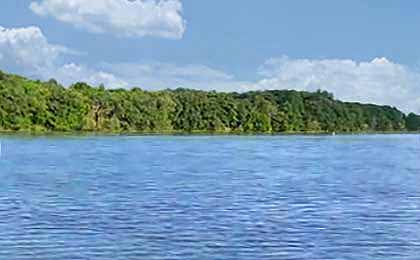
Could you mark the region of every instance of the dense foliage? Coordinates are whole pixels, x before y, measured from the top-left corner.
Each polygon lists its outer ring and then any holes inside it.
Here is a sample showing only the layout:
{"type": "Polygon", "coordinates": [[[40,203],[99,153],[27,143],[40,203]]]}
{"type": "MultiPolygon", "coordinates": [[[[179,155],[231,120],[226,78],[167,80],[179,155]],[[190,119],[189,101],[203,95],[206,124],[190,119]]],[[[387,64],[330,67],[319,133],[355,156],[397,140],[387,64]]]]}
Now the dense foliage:
{"type": "Polygon", "coordinates": [[[107,90],[103,86],[95,88],[83,83],[78,83],[68,88],[61,87],[54,79],[47,82],[34,81],[21,77],[0,72],[0,130],[27,131],[95,131],[130,132],[231,132],[235,133],[250,132],[272,133],[281,132],[341,132],[418,130],[420,126],[419,116],[411,114],[407,117],[394,107],[342,102],[334,99],[330,93],[319,91],[314,93],[285,90],[239,93],[222,93],[183,89],[157,91],[151,92],[135,88],[128,90],[119,89],[107,90]]]}
{"type": "Polygon", "coordinates": [[[410,113],[406,118],[406,126],[409,131],[420,131],[420,116],[413,113],[410,113]]]}

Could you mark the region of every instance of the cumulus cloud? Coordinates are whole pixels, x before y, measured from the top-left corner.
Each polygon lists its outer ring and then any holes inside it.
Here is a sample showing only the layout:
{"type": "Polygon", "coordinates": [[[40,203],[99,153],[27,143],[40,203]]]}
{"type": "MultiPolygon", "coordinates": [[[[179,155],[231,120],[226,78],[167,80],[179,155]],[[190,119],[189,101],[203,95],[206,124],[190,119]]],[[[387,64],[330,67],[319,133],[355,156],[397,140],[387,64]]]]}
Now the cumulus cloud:
{"type": "Polygon", "coordinates": [[[15,73],[20,73],[29,76],[46,80],[51,78],[55,78],[65,85],[69,85],[77,81],[84,81],[94,85],[104,84],[116,87],[127,87],[127,83],[111,74],[100,70],[91,69],[86,66],[73,63],[66,64],[61,61],[64,55],[79,53],[62,46],[50,43],[42,32],[40,28],[31,26],[33,27],[15,28],[7,29],[0,26],[0,68],[15,73]]]}
{"type": "Polygon", "coordinates": [[[176,39],[182,38],[186,27],[186,23],[182,16],[182,3],[178,0],[77,0],[41,0],[32,2],[30,5],[31,10],[38,15],[43,16],[50,16],[62,22],[69,23],[76,27],[85,29],[94,33],[111,33],[119,36],[134,37],[152,36],[176,39]]]}
{"type": "Polygon", "coordinates": [[[293,59],[286,57],[267,60],[264,65],[259,68],[259,75],[263,78],[248,87],[251,89],[292,89],[313,91],[319,89],[330,91],[338,98],[342,100],[392,105],[407,111],[413,111],[420,112],[420,72],[403,65],[395,63],[385,58],[376,58],[370,61],[364,62],[357,62],[352,60],[340,59],[293,59]]]}
{"type": "Polygon", "coordinates": [[[69,49],[62,46],[51,44],[46,39],[41,30],[37,27],[16,28],[8,29],[0,27],[0,65],[4,68],[11,70],[21,69],[34,74],[39,74],[54,67],[55,62],[62,53],[72,53],[69,49]]]}

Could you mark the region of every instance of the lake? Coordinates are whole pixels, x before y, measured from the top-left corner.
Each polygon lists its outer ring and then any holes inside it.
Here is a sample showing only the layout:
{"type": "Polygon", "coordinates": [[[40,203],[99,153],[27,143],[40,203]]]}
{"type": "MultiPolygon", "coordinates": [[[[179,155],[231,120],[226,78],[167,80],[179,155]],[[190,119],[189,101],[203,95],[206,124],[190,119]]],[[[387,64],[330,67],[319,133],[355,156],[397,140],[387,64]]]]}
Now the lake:
{"type": "Polygon", "coordinates": [[[70,259],[116,260],[137,259],[236,259],[240,260],[271,259],[352,259],[356,260],[367,259],[420,259],[420,135],[349,135],[345,136],[97,136],[75,137],[33,137],[3,136],[0,164],[0,259],[70,259]]]}

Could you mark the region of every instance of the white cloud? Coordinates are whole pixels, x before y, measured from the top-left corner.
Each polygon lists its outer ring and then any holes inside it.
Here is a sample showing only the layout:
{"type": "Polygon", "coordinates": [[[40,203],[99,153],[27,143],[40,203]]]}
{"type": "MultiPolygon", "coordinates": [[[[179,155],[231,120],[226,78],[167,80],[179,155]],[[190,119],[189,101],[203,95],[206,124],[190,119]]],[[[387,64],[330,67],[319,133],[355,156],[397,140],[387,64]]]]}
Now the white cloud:
{"type": "Polygon", "coordinates": [[[319,89],[327,90],[333,93],[339,99],[350,101],[367,102],[371,103],[393,105],[405,111],[413,111],[420,112],[420,72],[403,65],[392,62],[385,58],[376,58],[368,62],[357,62],[352,60],[338,59],[322,59],[318,60],[302,59],[291,59],[287,57],[268,60],[259,70],[259,75],[264,78],[248,87],[251,89],[292,89],[313,91],[319,89]]]}
{"type": "Polygon", "coordinates": [[[39,27],[14,28],[8,29],[0,27],[0,68],[8,71],[46,80],[54,78],[63,84],[67,86],[77,81],[84,81],[94,85],[104,84],[109,86],[118,87],[128,87],[127,83],[111,74],[100,70],[91,69],[83,65],[77,65],[73,63],[64,64],[60,61],[63,55],[79,53],[62,46],[49,43],[39,27]]]}
{"type": "Polygon", "coordinates": [[[236,81],[233,76],[219,70],[202,65],[197,64],[181,65],[166,63],[150,62],[152,63],[127,63],[103,64],[104,69],[114,74],[130,83],[131,86],[138,86],[145,89],[152,89],[175,88],[181,87],[208,90],[231,91],[243,91],[248,84],[248,83],[236,81]]]}
{"type": "Polygon", "coordinates": [[[100,70],[91,69],[83,65],[79,65],[74,63],[69,63],[57,68],[53,72],[50,78],[56,78],[62,85],[68,86],[74,83],[79,82],[85,82],[90,84],[94,86],[98,86],[101,84],[111,88],[124,88],[129,87],[127,82],[117,77],[113,74],[100,70]]]}
{"type": "Polygon", "coordinates": [[[37,27],[16,28],[8,29],[0,27],[0,65],[4,68],[11,70],[14,70],[18,68],[36,74],[52,68],[55,62],[61,54],[71,52],[70,50],[62,46],[51,44],[46,39],[41,30],[37,27]]]}
{"type": "Polygon", "coordinates": [[[185,31],[186,23],[182,16],[182,3],[178,0],[75,0],[42,0],[31,2],[30,7],[33,12],[41,16],[51,16],[62,22],[65,22],[94,33],[112,33],[119,36],[135,37],[152,36],[177,39],[182,38],[185,31]]]}

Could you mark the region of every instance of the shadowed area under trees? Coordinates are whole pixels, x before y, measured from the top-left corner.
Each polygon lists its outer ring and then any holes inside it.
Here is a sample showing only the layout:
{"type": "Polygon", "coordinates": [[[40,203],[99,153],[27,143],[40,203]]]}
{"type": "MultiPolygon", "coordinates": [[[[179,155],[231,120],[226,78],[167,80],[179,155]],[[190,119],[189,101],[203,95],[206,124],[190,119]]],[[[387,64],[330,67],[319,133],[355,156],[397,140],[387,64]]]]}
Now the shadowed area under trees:
{"type": "Polygon", "coordinates": [[[187,89],[152,91],[145,91],[138,88],[128,89],[107,89],[103,86],[92,87],[84,83],[77,83],[68,88],[63,87],[54,80],[44,82],[31,80],[18,76],[0,72],[0,129],[4,131],[88,131],[111,132],[154,132],[158,133],[177,132],[254,133],[285,133],[308,132],[312,133],[335,132],[352,132],[420,130],[420,116],[411,113],[407,116],[397,109],[389,106],[344,102],[334,99],[332,94],[324,91],[310,92],[287,90],[260,91],[241,93],[229,93],[209,92],[187,89]]]}

